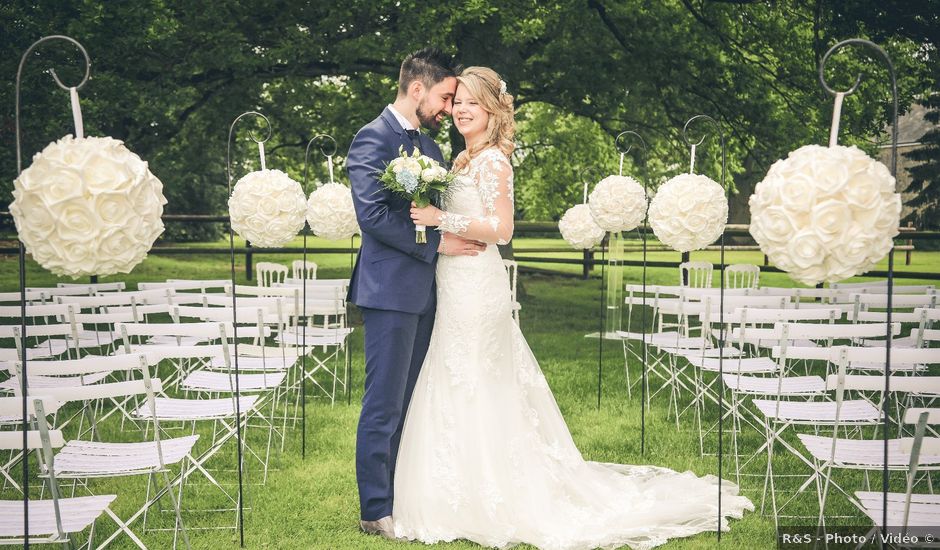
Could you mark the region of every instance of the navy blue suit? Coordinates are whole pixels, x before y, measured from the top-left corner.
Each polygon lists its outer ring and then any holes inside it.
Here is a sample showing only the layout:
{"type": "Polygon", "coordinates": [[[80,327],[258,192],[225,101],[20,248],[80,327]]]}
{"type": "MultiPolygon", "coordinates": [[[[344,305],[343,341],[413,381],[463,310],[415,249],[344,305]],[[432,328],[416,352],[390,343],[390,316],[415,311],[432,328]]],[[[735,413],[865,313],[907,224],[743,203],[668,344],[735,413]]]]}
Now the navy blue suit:
{"type": "MultiPolygon", "coordinates": [[[[429,343],[436,307],[434,278],[440,234],[432,229],[427,231],[427,244],[415,244],[415,225],[410,218],[410,202],[384,189],[378,181],[378,176],[399,153],[400,146],[410,153],[415,145],[387,107],[379,117],[360,129],[352,142],[347,158],[347,166],[357,217],[362,233],[362,242],[351,279],[348,298],[362,309],[365,332],[365,389],[357,434],[356,463],[362,520],[373,521],[392,514],[394,472],[405,414],[429,343]]],[[[442,153],[432,139],[422,135],[417,138],[423,154],[442,162],[442,153]]]]}

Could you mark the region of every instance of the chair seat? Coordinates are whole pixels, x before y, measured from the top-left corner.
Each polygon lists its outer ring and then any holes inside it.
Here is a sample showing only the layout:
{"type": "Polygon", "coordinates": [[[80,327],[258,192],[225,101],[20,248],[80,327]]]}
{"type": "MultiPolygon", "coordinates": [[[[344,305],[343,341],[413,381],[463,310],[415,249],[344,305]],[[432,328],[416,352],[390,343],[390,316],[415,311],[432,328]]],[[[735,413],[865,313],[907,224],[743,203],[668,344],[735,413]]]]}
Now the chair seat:
{"type": "Polygon", "coordinates": [[[618,336],[622,339],[629,340],[636,340],[643,341],[645,337],[646,342],[651,343],[655,340],[661,341],[671,339],[671,341],[675,341],[678,337],[678,333],[674,331],[668,331],[652,333],[646,333],[623,331],[617,331],[618,336]]]}
{"type": "MultiPolygon", "coordinates": [[[[118,495],[100,495],[58,499],[63,531],[66,533],[75,533],[83,531],[93,523],[115,499],[118,495]]],[[[29,531],[30,537],[41,536],[50,536],[57,533],[55,513],[52,499],[38,500],[30,499],[28,503],[29,531]]],[[[22,537],[24,533],[24,505],[22,499],[0,501],[0,537],[22,537]]]]}
{"type": "Polygon", "coordinates": [[[308,333],[305,338],[302,334],[288,333],[279,334],[275,339],[278,343],[293,346],[300,346],[304,341],[307,346],[335,346],[342,345],[353,329],[329,329],[323,332],[311,334],[308,333]]]}
{"type": "MultiPolygon", "coordinates": [[[[908,526],[915,527],[934,527],[940,524],[940,495],[934,494],[912,494],[910,512],[908,519],[908,526]]],[[[878,492],[856,491],[855,495],[859,500],[865,513],[876,526],[882,526],[884,506],[883,498],[885,494],[878,492]]],[[[888,505],[888,526],[899,526],[903,524],[906,500],[906,493],[887,493],[888,505]]]]}
{"type": "Polygon", "coordinates": [[[725,374],[723,378],[725,386],[735,392],[759,395],[804,396],[823,394],[826,390],[825,380],[818,376],[809,376],[787,377],[781,379],[774,377],[739,376],[732,374],[725,374]]]}
{"type": "MultiPolygon", "coordinates": [[[[287,370],[296,364],[298,358],[294,357],[256,357],[238,356],[238,365],[240,370],[251,371],[272,371],[277,372],[287,370]]],[[[228,370],[224,357],[213,357],[208,368],[223,370],[228,370]]]]}
{"type": "MultiPolygon", "coordinates": [[[[884,372],[885,366],[883,361],[879,362],[853,361],[848,364],[847,368],[856,370],[884,372]]],[[[891,373],[904,372],[921,372],[927,370],[927,366],[922,364],[902,363],[891,362],[891,373]]]]}
{"type": "MultiPolygon", "coordinates": [[[[833,401],[783,401],[754,399],[753,403],[766,418],[780,421],[811,424],[818,423],[825,423],[832,424],[835,420],[837,402],[833,401]]],[[[842,402],[842,407],[840,413],[840,423],[858,423],[867,424],[879,422],[881,418],[881,412],[869,402],[864,400],[847,400],[842,402]]]]}
{"type": "MultiPolygon", "coordinates": [[[[216,392],[231,392],[234,384],[234,378],[227,373],[200,370],[186,376],[181,385],[184,390],[216,392]]],[[[269,390],[278,387],[286,377],[286,373],[280,372],[273,372],[265,374],[249,374],[239,373],[238,378],[239,391],[244,392],[269,390]]]]}
{"type": "MultiPolygon", "coordinates": [[[[209,338],[190,336],[182,336],[178,338],[174,336],[159,335],[150,337],[144,346],[148,345],[157,346],[193,346],[202,344],[208,342],[209,338]]],[[[132,345],[132,348],[136,350],[140,345],[132,345]]]]}
{"type": "Polygon", "coordinates": [[[702,357],[695,355],[683,355],[683,357],[693,365],[705,371],[714,372],[719,372],[719,366],[723,373],[773,373],[777,371],[778,365],[772,359],[764,357],[745,358],[727,357],[723,360],[713,357],[702,357]]]}
{"type": "MultiPolygon", "coordinates": [[[[155,401],[157,418],[161,420],[180,421],[205,420],[231,418],[235,416],[234,400],[228,397],[215,399],[183,399],[158,397],[155,401]]],[[[253,409],[258,399],[256,395],[250,396],[240,396],[238,401],[241,414],[245,415],[253,409]]],[[[140,418],[149,419],[153,418],[149,406],[145,404],[138,408],[133,414],[140,418]]]]}
{"type": "MultiPolygon", "coordinates": [[[[915,336],[905,336],[905,337],[892,338],[892,347],[903,348],[914,348],[917,344],[917,340],[915,336]]],[[[886,347],[886,339],[862,339],[861,341],[862,345],[869,347],[886,347]]]]}
{"type": "MultiPolygon", "coordinates": [[[[769,339],[751,338],[744,335],[743,343],[756,346],[763,349],[767,349],[781,346],[781,340],[777,339],[769,339]]],[[[819,345],[814,341],[806,339],[799,339],[795,340],[787,340],[787,347],[819,347],[819,345]]],[[[737,343],[740,341],[736,340],[734,341],[737,343]]]]}
{"type": "MultiPolygon", "coordinates": [[[[873,440],[837,439],[833,466],[882,470],[884,463],[884,441],[880,439],[873,440]]],[[[832,454],[832,448],[833,438],[826,436],[819,436],[808,434],[798,434],[799,439],[813,457],[822,462],[828,462],[832,454]]],[[[888,439],[888,468],[907,470],[910,464],[910,450],[905,451],[901,446],[902,439],[888,439]]],[[[920,462],[921,466],[940,465],[940,455],[932,455],[920,454],[920,462]]]]}
{"type": "MultiPolygon", "coordinates": [[[[66,478],[105,477],[155,471],[161,467],[156,442],[116,443],[72,440],[68,442],[55,456],[54,465],[57,477],[66,478]]],[[[200,435],[192,435],[176,438],[162,439],[160,443],[164,466],[176,464],[189,454],[200,435]]]]}
{"type": "MultiPolygon", "coordinates": [[[[65,376],[61,377],[38,375],[30,375],[27,377],[28,387],[31,391],[44,388],[75,387],[97,383],[108,377],[110,373],[106,372],[101,372],[78,376],[65,376]]],[[[13,392],[19,388],[18,377],[14,376],[0,383],[0,392],[13,392]]]]}

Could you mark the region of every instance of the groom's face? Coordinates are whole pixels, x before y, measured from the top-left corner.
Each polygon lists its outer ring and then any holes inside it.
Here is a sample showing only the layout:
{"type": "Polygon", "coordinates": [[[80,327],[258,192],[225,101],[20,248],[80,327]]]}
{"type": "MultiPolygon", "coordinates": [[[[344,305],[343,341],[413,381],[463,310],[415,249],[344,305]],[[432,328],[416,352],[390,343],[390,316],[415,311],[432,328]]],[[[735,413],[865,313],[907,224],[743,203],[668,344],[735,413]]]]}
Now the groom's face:
{"type": "Polygon", "coordinates": [[[443,119],[451,114],[454,96],[456,91],[457,81],[455,77],[448,77],[426,90],[419,100],[416,113],[422,127],[432,130],[439,129],[443,119]]]}

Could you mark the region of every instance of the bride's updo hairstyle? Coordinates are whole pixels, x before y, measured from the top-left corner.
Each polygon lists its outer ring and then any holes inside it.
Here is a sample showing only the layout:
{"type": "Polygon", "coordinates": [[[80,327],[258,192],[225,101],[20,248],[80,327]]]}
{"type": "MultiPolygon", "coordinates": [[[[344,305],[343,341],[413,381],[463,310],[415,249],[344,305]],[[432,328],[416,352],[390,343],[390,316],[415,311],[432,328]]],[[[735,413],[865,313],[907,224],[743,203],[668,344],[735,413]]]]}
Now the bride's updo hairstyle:
{"type": "Polygon", "coordinates": [[[460,153],[454,163],[454,171],[459,171],[467,165],[469,160],[488,147],[495,146],[509,158],[515,147],[513,140],[515,131],[513,96],[507,93],[505,84],[496,72],[487,67],[473,66],[465,69],[457,76],[458,84],[465,86],[478,103],[490,115],[486,131],[486,139],[470,149],[460,153]]]}

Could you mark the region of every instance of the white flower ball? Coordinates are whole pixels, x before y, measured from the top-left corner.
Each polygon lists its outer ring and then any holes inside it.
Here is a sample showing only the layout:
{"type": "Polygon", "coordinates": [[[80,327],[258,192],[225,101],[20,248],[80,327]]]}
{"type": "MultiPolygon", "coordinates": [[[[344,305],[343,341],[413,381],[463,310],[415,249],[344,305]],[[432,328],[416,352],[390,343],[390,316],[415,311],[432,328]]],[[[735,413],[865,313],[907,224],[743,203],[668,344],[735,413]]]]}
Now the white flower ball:
{"type": "Polygon", "coordinates": [[[313,232],[318,236],[331,240],[347,239],[360,232],[353,204],[351,189],[339,183],[327,183],[312,192],[307,203],[306,218],[313,232]]]}
{"type": "Polygon", "coordinates": [[[32,257],[43,267],[58,275],[73,277],[128,273],[146,257],[154,242],[164,229],[161,218],[165,202],[162,182],[149,171],[148,164],[118,140],[108,137],[87,137],[76,139],[70,135],[48,145],[33,157],[33,162],[14,182],[13,201],[10,206],[19,237],[32,257]]]}
{"type": "Polygon", "coordinates": [[[857,147],[808,145],[800,148],[773,164],[764,180],[758,183],[749,201],[751,216],[750,232],[770,261],[798,281],[811,286],[821,282],[836,282],[868,271],[890,251],[893,237],[898,234],[901,209],[901,197],[895,190],[895,180],[883,164],[869,157],[857,147]]]}
{"type": "Polygon", "coordinates": [[[649,212],[649,221],[654,233],[661,242],[677,251],[684,252],[701,249],[715,242],[723,233],[728,217],[728,204],[724,189],[715,181],[703,175],[693,174],[681,174],[668,180],[659,187],[650,203],[649,212]]]}
{"type": "Polygon", "coordinates": [[[645,217],[647,205],[646,195],[642,185],[634,179],[626,176],[611,175],[605,178],[598,183],[590,195],[588,203],[596,224],[606,231],[629,231],[637,227],[645,217]]]}
{"type": "Polygon", "coordinates": [[[256,246],[263,247],[280,247],[289,242],[303,227],[305,221],[306,197],[300,184],[281,171],[267,169],[249,173],[241,178],[236,184],[228,201],[230,218],[233,230],[256,246]]]}
{"type": "Polygon", "coordinates": [[[573,248],[588,249],[600,243],[606,232],[596,223],[587,204],[579,204],[568,209],[559,222],[559,229],[563,237],[573,248]]]}

